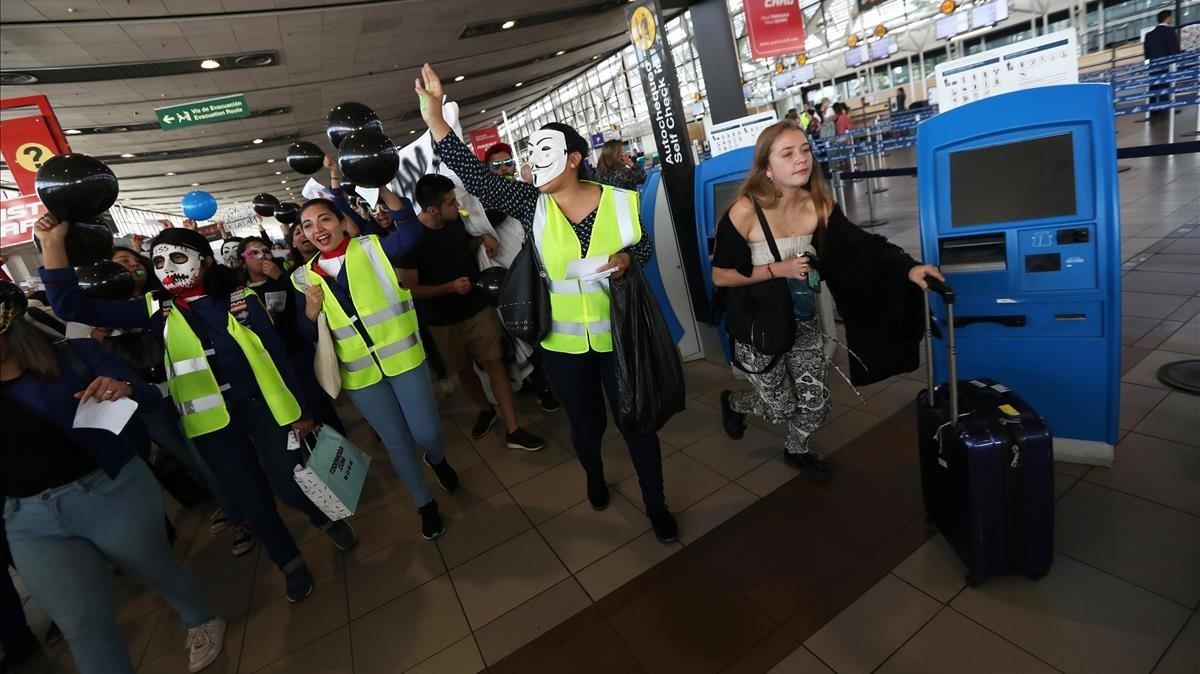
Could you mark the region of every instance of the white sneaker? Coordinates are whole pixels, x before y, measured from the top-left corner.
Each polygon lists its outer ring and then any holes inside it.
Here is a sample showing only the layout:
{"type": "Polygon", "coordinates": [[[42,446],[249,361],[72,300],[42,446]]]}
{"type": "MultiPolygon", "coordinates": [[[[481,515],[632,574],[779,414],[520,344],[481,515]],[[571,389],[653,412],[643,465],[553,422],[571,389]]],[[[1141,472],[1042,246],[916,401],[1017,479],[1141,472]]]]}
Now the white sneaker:
{"type": "Polygon", "coordinates": [[[185,646],[189,653],[189,672],[200,672],[214,662],[221,652],[226,629],[226,620],[216,617],[202,625],[188,630],[185,646]]]}
{"type": "Polygon", "coordinates": [[[210,515],[210,533],[215,535],[225,530],[228,526],[228,519],[222,508],[218,508],[210,515]]]}

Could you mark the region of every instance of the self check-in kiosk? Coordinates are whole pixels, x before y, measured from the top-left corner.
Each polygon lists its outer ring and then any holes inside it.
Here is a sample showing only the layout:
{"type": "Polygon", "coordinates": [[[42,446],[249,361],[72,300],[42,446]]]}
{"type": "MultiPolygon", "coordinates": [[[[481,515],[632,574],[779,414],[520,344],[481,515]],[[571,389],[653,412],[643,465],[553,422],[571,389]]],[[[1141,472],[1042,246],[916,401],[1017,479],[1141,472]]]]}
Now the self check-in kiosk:
{"type": "MultiPolygon", "coordinates": [[[[695,209],[697,236],[700,248],[699,254],[706,287],[710,298],[713,293],[711,260],[717,225],[736,196],[739,188],[752,164],[754,147],[744,147],[729,151],[700,163],[695,169],[695,209]]],[[[723,320],[718,327],[721,345],[728,363],[732,360],[729,342],[725,334],[723,320]]]]}
{"type": "MultiPolygon", "coordinates": [[[[1111,87],[1101,84],[1073,84],[1024,90],[980,100],[933,117],[918,127],[918,184],[923,260],[940,268],[956,292],[957,357],[959,378],[989,377],[1014,390],[1047,420],[1055,439],[1056,459],[1108,466],[1117,440],[1120,345],[1120,267],[1119,202],[1111,87]]],[[[933,348],[939,381],[946,379],[945,349],[933,348]]],[[[934,317],[944,321],[944,308],[934,299],[934,317]]]]}
{"type": "Polygon", "coordinates": [[[695,318],[684,272],[679,245],[674,232],[674,223],[659,170],[651,169],[640,191],[640,211],[641,219],[655,245],[655,253],[650,266],[644,270],[648,282],[658,301],[673,338],[679,348],[682,359],[686,361],[698,359],[704,356],[698,325],[695,318]]]}

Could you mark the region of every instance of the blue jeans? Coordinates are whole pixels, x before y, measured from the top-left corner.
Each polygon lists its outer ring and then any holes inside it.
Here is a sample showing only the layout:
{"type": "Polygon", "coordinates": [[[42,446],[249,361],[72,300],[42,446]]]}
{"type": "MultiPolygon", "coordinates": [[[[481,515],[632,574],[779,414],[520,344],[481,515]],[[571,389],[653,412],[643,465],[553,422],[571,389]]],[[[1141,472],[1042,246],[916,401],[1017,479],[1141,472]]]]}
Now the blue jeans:
{"type": "Polygon", "coordinates": [[[236,503],[228,494],[208,465],[199,454],[195,446],[183,433],[178,416],[171,400],[167,399],[152,410],[142,413],[141,417],[152,439],[162,450],[182,463],[191,477],[203,488],[211,493],[232,524],[241,524],[245,521],[236,503]]]}
{"type": "Polygon", "coordinates": [[[76,665],[83,674],[131,674],[135,671],[116,621],[109,560],[164,598],[178,614],[186,627],[195,628],[213,617],[193,576],[172,556],[163,525],[164,507],[162,491],[146,464],[135,456],[113,480],[99,469],[76,481],[27,498],[5,500],[4,517],[13,559],[32,595],[60,627],[70,645],[76,665]]]}
{"type": "Polygon", "coordinates": [[[331,521],[300,489],[294,480],[293,470],[300,460],[299,452],[286,449],[289,429],[279,426],[265,403],[257,398],[229,402],[231,422],[224,428],[195,438],[196,446],[229,492],[274,563],[285,573],[298,567],[303,561],[295,541],[280,518],[274,498],[304,513],[315,526],[325,530],[331,521]]]}
{"type": "Polygon", "coordinates": [[[420,467],[414,442],[422,445],[433,463],[444,461],[442,430],[427,364],[423,362],[418,368],[393,376],[385,376],[380,382],[364,388],[346,391],[360,412],[382,440],[396,472],[405,484],[414,503],[419,507],[427,505],[433,498],[420,467]]]}

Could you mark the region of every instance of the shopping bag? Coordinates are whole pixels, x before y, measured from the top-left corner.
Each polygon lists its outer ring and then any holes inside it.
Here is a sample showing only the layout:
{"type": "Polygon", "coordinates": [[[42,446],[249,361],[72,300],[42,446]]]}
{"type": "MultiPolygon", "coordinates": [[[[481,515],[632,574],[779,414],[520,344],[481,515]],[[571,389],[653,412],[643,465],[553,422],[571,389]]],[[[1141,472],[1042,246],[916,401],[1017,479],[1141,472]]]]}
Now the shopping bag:
{"type": "Polygon", "coordinates": [[[616,424],[625,433],[656,432],[676,413],[686,407],[685,385],[681,358],[660,309],[639,265],[634,263],[619,280],[610,283],[611,325],[621,406],[616,415],[616,424]]]}
{"type": "Polygon", "coordinates": [[[325,312],[321,311],[318,315],[316,323],[317,333],[317,343],[314,358],[314,369],[317,381],[330,398],[336,400],[341,391],[342,383],[339,366],[339,362],[335,351],[331,332],[328,327],[325,312]]]}
{"type": "Polygon", "coordinates": [[[294,479],[306,496],[325,514],[332,520],[341,520],[353,514],[357,507],[370,463],[370,457],[344,437],[328,426],[321,426],[308,453],[303,446],[299,451],[307,454],[294,469],[294,479]]]}

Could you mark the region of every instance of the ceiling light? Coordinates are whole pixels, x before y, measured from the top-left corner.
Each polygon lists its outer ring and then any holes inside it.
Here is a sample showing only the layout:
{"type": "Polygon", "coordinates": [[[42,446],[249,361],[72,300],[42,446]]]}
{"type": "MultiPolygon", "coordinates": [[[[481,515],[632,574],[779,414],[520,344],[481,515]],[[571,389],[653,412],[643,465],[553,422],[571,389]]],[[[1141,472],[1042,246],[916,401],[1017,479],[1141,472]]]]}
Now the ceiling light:
{"type": "Polygon", "coordinates": [[[195,183],[191,183],[191,186],[195,187],[199,186],[199,183],[193,182],[195,183]]]}
{"type": "Polygon", "coordinates": [[[135,157],[135,155],[131,153],[123,153],[119,156],[122,158],[131,158],[135,157]]]}
{"type": "Polygon", "coordinates": [[[464,80],[466,76],[462,75],[461,75],[454,77],[454,82],[460,82],[464,80]]]}
{"type": "Polygon", "coordinates": [[[501,25],[501,29],[505,30],[513,28],[516,24],[516,20],[508,20],[501,25]]]}
{"type": "Polygon", "coordinates": [[[514,86],[516,87],[520,87],[523,86],[523,82],[517,82],[514,86]]]}
{"type": "Polygon", "coordinates": [[[277,171],[276,170],[275,175],[281,175],[282,172],[281,171],[277,171]]]}
{"type": "Polygon", "coordinates": [[[265,141],[261,138],[256,138],[252,140],[253,145],[254,144],[261,144],[265,141]]]}
{"type": "Polygon", "coordinates": [[[273,158],[269,158],[271,159],[266,160],[266,163],[271,164],[269,163],[273,163],[277,160],[273,158]]]}
{"type": "Polygon", "coordinates": [[[412,135],[416,133],[416,132],[415,128],[414,130],[410,130],[409,134],[412,135]]]}
{"type": "Polygon", "coordinates": [[[601,57],[600,56],[599,54],[592,56],[592,60],[597,60],[601,57]]]}
{"type": "Polygon", "coordinates": [[[210,70],[220,68],[221,64],[217,61],[213,59],[205,59],[199,64],[203,69],[210,70]]]}
{"type": "Polygon", "coordinates": [[[77,135],[82,133],[83,132],[78,129],[67,129],[63,132],[68,135],[77,135]]]}
{"type": "Polygon", "coordinates": [[[281,184],[286,184],[288,182],[286,179],[281,181],[281,184]]]}
{"type": "Polygon", "coordinates": [[[169,176],[173,176],[177,174],[174,172],[168,172],[164,175],[169,176]]]}
{"type": "Polygon", "coordinates": [[[558,50],[560,51],[556,52],[555,56],[560,56],[565,54],[567,52],[564,50],[558,50]]]}
{"type": "Polygon", "coordinates": [[[480,112],[480,114],[484,114],[488,111],[485,109],[481,109],[480,112]]]}

